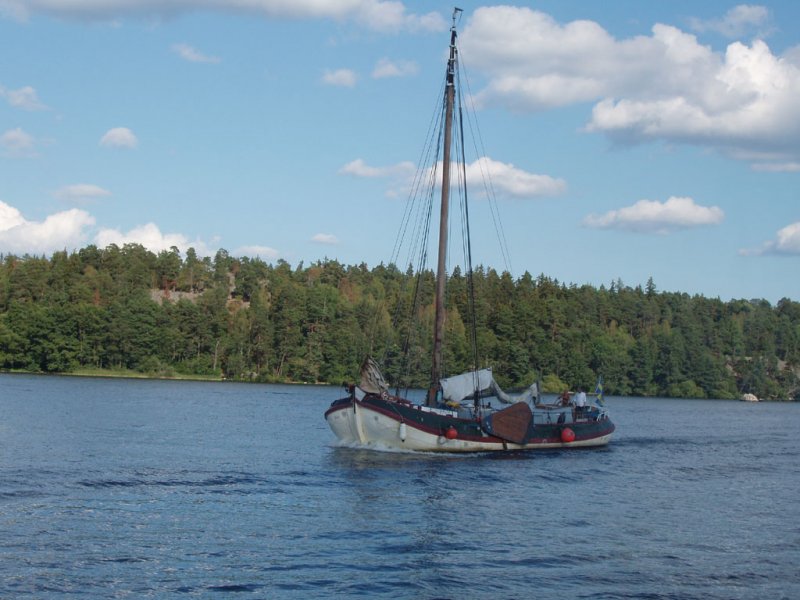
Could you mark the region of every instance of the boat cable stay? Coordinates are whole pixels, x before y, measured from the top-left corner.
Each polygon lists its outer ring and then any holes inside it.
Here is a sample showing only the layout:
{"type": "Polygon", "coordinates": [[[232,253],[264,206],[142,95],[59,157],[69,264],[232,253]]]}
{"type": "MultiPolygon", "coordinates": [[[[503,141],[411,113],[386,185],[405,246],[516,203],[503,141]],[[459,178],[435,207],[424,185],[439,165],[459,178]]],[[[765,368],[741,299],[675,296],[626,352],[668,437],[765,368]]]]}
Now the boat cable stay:
{"type": "MultiPolygon", "coordinates": [[[[462,11],[455,8],[444,81],[395,244],[391,265],[395,263],[407,237],[411,265],[415,265],[416,275],[412,299],[407,309],[414,318],[430,314],[430,306],[423,303],[424,289],[430,282],[428,266],[428,239],[434,220],[436,193],[439,189],[438,226],[429,383],[422,401],[408,399],[412,370],[420,367],[419,344],[420,327],[411,323],[404,330],[402,349],[405,366],[397,375],[394,394],[373,357],[367,357],[362,365],[360,383],[349,385],[347,396],[333,402],[324,415],[330,427],[341,443],[366,447],[441,452],[517,451],[549,448],[606,446],[616,429],[602,403],[602,387],[599,381],[596,407],[542,403],[538,385],[533,383],[519,395],[508,394],[496,383],[490,366],[481,367],[476,322],[477,291],[474,284],[467,185],[468,174],[464,141],[464,116],[456,22],[462,11]],[[447,287],[451,201],[456,194],[460,211],[461,241],[465,271],[466,317],[472,367],[465,373],[446,376],[444,343],[448,306],[444,300],[447,287]]],[[[492,216],[508,269],[507,250],[491,183],[488,158],[475,161],[489,196],[492,216]]],[[[474,141],[477,127],[467,117],[474,141]]]]}

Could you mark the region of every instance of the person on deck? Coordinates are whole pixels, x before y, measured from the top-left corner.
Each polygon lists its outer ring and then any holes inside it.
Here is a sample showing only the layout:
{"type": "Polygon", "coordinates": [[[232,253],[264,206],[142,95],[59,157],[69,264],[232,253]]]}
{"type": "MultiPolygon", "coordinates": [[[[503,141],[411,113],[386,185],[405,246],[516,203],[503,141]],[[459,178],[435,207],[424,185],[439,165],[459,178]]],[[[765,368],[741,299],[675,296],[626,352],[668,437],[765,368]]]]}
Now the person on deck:
{"type": "Polygon", "coordinates": [[[570,403],[570,392],[566,389],[562,394],[560,398],[560,402],[562,406],[568,406],[570,403]]]}
{"type": "Polygon", "coordinates": [[[583,388],[579,388],[578,392],[575,397],[576,416],[581,416],[585,410],[587,397],[585,391],[584,393],[583,388]]]}

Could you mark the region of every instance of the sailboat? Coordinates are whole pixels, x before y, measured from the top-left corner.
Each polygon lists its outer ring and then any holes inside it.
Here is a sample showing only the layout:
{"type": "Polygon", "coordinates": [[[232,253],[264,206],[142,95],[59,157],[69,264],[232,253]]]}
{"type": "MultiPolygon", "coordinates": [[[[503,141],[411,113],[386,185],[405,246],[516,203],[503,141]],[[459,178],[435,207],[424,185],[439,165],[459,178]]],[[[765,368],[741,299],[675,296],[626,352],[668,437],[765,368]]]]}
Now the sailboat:
{"type": "MultiPolygon", "coordinates": [[[[393,394],[375,360],[369,357],[363,362],[360,383],[348,385],[347,396],[334,401],[325,413],[325,418],[337,438],[344,444],[384,449],[396,449],[429,452],[468,452],[519,451],[553,448],[603,446],[609,443],[615,428],[603,403],[602,387],[599,381],[595,405],[588,406],[565,401],[544,404],[537,383],[533,384],[521,394],[507,394],[495,381],[491,368],[477,368],[465,373],[444,378],[443,347],[446,315],[445,292],[447,277],[447,244],[451,187],[451,156],[454,135],[463,155],[463,126],[454,127],[458,57],[456,22],[460,9],[455,9],[450,34],[449,55],[445,77],[441,141],[441,197],[434,307],[435,311],[430,385],[423,400],[413,401],[397,389],[393,394]]],[[[462,217],[468,232],[468,217],[462,217]]],[[[468,277],[472,270],[470,257],[468,267],[468,277]]]]}

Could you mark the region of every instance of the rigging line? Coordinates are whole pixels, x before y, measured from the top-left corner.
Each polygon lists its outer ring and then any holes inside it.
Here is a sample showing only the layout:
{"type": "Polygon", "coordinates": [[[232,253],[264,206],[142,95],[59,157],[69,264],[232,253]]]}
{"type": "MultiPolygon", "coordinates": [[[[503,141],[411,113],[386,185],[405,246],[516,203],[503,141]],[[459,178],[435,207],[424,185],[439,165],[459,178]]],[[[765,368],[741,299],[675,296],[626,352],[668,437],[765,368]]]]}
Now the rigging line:
{"type": "MultiPolygon", "coordinates": [[[[507,240],[501,218],[492,179],[488,167],[484,168],[484,161],[479,159],[478,162],[485,190],[489,201],[490,211],[506,269],[513,274],[507,240]]],[[[467,120],[472,136],[473,143],[477,156],[487,158],[486,152],[480,128],[476,118],[469,118],[477,112],[473,102],[467,102],[467,120]],[[477,144],[479,141],[480,149],[477,144]]],[[[468,73],[461,60],[458,76],[460,82],[462,71],[464,78],[469,99],[474,98],[469,84],[468,73]]]]}
{"type": "MultiPolygon", "coordinates": [[[[439,101],[437,100],[429,122],[427,134],[417,162],[417,167],[409,191],[406,203],[406,207],[401,226],[396,236],[394,246],[391,257],[391,263],[399,260],[400,251],[403,245],[409,221],[413,212],[413,206],[418,197],[420,187],[424,179],[427,168],[435,134],[438,128],[437,123],[440,113],[438,109],[439,101]]],[[[444,82],[440,88],[439,94],[440,96],[445,84],[444,82]]]]}
{"type": "Polygon", "coordinates": [[[430,152],[432,123],[429,127],[429,133],[423,146],[421,155],[410,188],[403,220],[395,241],[395,245],[392,254],[392,263],[399,259],[399,254],[404,242],[408,226],[415,211],[416,202],[419,197],[419,187],[424,177],[423,165],[426,164],[425,154],[430,152]]]}
{"type": "MultiPolygon", "coordinates": [[[[441,118],[440,102],[437,98],[429,123],[425,141],[422,147],[415,172],[409,190],[402,222],[397,234],[390,261],[396,268],[400,261],[400,254],[404,246],[408,249],[404,269],[417,263],[416,269],[418,274],[422,271],[427,260],[424,250],[424,241],[428,236],[429,224],[425,226],[427,212],[431,210],[425,203],[423,189],[429,189],[431,177],[435,178],[435,169],[431,169],[431,154],[438,154],[439,134],[441,118]],[[410,229],[414,233],[406,245],[406,241],[412,221],[417,224],[410,229]]],[[[396,329],[401,319],[402,303],[398,299],[392,320],[393,328],[396,329]]],[[[388,353],[390,341],[388,338],[383,353],[384,360],[388,353]]],[[[445,85],[443,81],[438,95],[440,98],[445,85]]],[[[404,343],[401,359],[407,354],[404,343]]]]}
{"type": "Polygon", "coordinates": [[[459,125],[461,142],[460,146],[462,155],[461,166],[464,184],[463,189],[463,211],[465,224],[466,250],[466,259],[468,267],[467,274],[467,283],[469,296],[471,329],[471,343],[474,363],[473,376],[473,386],[476,391],[475,398],[475,409],[478,410],[480,405],[479,396],[479,381],[477,372],[480,366],[477,339],[477,318],[475,300],[470,229],[468,194],[466,183],[466,163],[465,150],[463,142],[464,137],[463,122],[462,96],[459,91],[459,125]]]}
{"type": "MultiPolygon", "coordinates": [[[[429,228],[422,226],[425,220],[426,206],[423,200],[424,196],[423,191],[430,196],[432,187],[435,185],[437,160],[441,144],[441,134],[435,137],[431,134],[426,148],[425,161],[418,169],[419,175],[414,193],[417,204],[416,221],[417,225],[413,230],[413,235],[408,247],[408,264],[412,264],[415,258],[422,250],[422,246],[426,244],[428,239],[429,228]],[[427,166],[433,164],[432,168],[427,166]]],[[[441,128],[442,119],[440,114],[438,119],[434,120],[437,133],[441,128]]]]}
{"type": "MultiPolygon", "coordinates": [[[[417,266],[412,298],[409,308],[409,317],[407,321],[408,324],[404,341],[402,348],[401,361],[401,378],[408,382],[411,370],[410,352],[412,344],[415,338],[414,316],[418,310],[420,302],[420,294],[424,272],[424,265],[427,261],[427,253],[424,247],[422,247],[417,266]]],[[[432,211],[432,202],[428,202],[428,206],[427,217],[424,225],[429,231],[432,211]]],[[[398,298],[397,312],[399,317],[399,311],[402,304],[398,298]]],[[[400,382],[398,380],[397,385],[397,393],[399,393],[399,386],[400,382]]]]}
{"type": "Polygon", "coordinates": [[[407,382],[410,377],[411,367],[410,353],[412,338],[415,332],[413,324],[421,302],[421,290],[424,277],[428,254],[428,240],[430,236],[430,228],[432,221],[438,159],[443,141],[443,128],[444,120],[442,110],[437,121],[439,133],[436,137],[435,151],[433,155],[433,167],[428,170],[427,200],[424,205],[427,209],[419,215],[420,220],[413,251],[420,253],[417,265],[417,273],[408,321],[409,325],[403,348],[403,362],[405,366],[405,378],[407,382]]]}

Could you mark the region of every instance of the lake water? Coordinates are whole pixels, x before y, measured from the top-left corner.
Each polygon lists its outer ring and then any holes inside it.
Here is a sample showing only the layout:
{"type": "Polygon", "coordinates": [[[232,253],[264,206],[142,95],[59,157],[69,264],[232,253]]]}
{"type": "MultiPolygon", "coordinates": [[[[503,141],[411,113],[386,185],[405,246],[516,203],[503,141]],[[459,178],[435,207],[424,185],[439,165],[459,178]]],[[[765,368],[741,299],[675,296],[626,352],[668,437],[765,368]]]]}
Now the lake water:
{"type": "Polygon", "coordinates": [[[168,598],[348,598],[505,598],[800,599],[800,405],[631,398],[607,399],[618,433],[609,448],[506,455],[448,456],[376,452],[337,447],[322,414],[340,394],[336,388],[220,383],[96,379],[0,374],[0,598],[168,598]]]}

